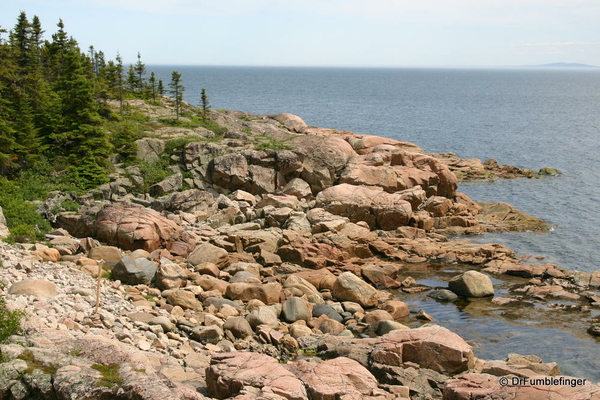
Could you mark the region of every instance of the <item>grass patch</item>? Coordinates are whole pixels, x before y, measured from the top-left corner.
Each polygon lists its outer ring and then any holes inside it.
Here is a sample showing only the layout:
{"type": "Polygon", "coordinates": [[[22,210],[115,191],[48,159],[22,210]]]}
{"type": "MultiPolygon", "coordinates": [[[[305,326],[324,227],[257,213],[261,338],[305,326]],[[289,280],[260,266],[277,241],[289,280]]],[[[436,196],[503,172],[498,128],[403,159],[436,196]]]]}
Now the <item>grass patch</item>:
{"type": "Polygon", "coordinates": [[[96,386],[111,387],[121,384],[123,382],[123,378],[120,376],[119,372],[120,364],[112,364],[107,366],[100,364],[95,364],[90,367],[96,370],[102,374],[102,378],[96,383],[96,386]]]}
{"type": "Polygon", "coordinates": [[[44,364],[36,360],[34,355],[32,351],[27,349],[21,353],[17,358],[27,362],[28,367],[22,372],[25,374],[31,374],[35,370],[41,370],[43,373],[51,375],[57,372],[58,367],[53,364],[44,364]]]}
{"type": "Polygon", "coordinates": [[[286,144],[289,141],[293,139],[293,137],[288,138],[284,139],[278,139],[265,134],[255,135],[254,140],[255,145],[254,148],[256,150],[268,150],[266,149],[275,150],[289,150],[293,148],[293,147],[286,144]]]}
{"type": "Polygon", "coordinates": [[[163,124],[167,126],[174,127],[178,127],[192,129],[202,127],[209,130],[213,131],[217,136],[221,136],[228,132],[227,128],[220,125],[216,122],[212,120],[208,119],[204,120],[200,116],[188,114],[182,114],[182,116],[186,118],[185,120],[181,119],[179,120],[172,118],[165,118],[158,120],[163,124]]]}

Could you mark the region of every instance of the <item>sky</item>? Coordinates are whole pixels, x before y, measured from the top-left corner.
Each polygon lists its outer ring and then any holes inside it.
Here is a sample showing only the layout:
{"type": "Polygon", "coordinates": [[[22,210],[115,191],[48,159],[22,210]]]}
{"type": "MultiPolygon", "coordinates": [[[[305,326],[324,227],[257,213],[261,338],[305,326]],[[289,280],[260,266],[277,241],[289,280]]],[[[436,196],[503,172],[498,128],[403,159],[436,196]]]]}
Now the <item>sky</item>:
{"type": "Polygon", "coordinates": [[[126,64],[135,63],[139,51],[143,63],[151,65],[312,66],[391,67],[458,67],[535,65],[558,62],[581,63],[600,66],[600,0],[51,0],[0,0],[0,28],[12,29],[21,10],[30,18],[37,14],[49,40],[56,29],[56,23],[62,18],[67,33],[75,38],[83,50],[92,45],[112,60],[119,51],[126,64]]]}

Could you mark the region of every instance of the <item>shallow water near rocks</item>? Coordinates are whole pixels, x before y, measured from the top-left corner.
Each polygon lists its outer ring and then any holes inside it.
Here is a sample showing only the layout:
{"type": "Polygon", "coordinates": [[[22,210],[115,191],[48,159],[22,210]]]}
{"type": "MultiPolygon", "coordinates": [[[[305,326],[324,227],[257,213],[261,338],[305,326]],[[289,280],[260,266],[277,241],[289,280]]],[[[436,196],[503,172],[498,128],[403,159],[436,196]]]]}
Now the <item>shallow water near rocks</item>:
{"type": "MultiPolygon", "coordinates": [[[[404,321],[410,327],[417,327],[425,323],[415,319],[412,311],[422,310],[434,318],[433,322],[449,329],[464,338],[473,348],[476,357],[483,359],[504,359],[510,352],[525,355],[532,354],[542,358],[544,362],[557,362],[563,375],[577,376],[595,382],[600,382],[600,352],[598,348],[599,340],[586,333],[591,318],[600,314],[600,309],[589,312],[558,310],[553,309],[547,304],[577,304],[573,302],[550,300],[539,303],[527,300],[523,302],[505,305],[494,304],[491,297],[478,299],[460,299],[454,302],[439,302],[427,296],[427,291],[416,294],[407,294],[401,291],[394,291],[395,296],[408,304],[411,310],[411,316],[404,321]]],[[[427,269],[419,266],[404,272],[416,280],[417,284],[440,288],[447,288],[447,281],[464,270],[473,268],[450,266],[448,270],[442,267],[429,265],[427,269]]],[[[496,297],[511,297],[510,289],[526,283],[526,279],[507,276],[492,276],[496,297]]]]}

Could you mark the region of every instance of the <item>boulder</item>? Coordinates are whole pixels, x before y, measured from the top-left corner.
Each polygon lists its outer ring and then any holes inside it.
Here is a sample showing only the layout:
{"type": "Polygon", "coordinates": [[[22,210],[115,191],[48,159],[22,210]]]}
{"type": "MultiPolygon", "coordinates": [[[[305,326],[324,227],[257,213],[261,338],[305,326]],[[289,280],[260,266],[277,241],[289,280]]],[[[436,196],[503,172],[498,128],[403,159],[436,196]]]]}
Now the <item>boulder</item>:
{"type": "Polygon", "coordinates": [[[159,289],[163,290],[172,289],[176,289],[185,286],[187,279],[187,271],[181,267],[177,264],[173,263],[161,263],[156,274],[156,285],[159,289]]]}
{"type": "Polygon", "coordinates": [[[73,255],[77,253],[80,249],[79,240],[71,237],[64,236],[60,236],[51,240],[50,243],[54,249],[55,249],[62,255],[73,255]]]}
{"type": "Polygon", "coordinates": [[[172,305],[181,307],[183,309],[198,310],[202,310],[202,304],[191,291],[185,290],[180,289],[172,292],[167,295],[167,302],[172,305]]]}
{"type": "Polygon", "coordinates": [[[121,260],[122,256],[121,250],[117,247],[113,246],[97,246],[91,248],[88,254],[88,258],[95,260],[104,260],[106,266],[111,267],[115,265],[121,260]]]}
{"type": "Polygon", "coordinates": [[[363,307],[373,307],[377,305],[378,301],[378,291],[351,272],[344,272],[338,276],[334,284],[332,293],[335,298],[340,301],[350,301],[358,303],[363,307]]]}
{"type": "Polygon", "coordinates": [[[340,184],[321,191],[316,198],[316,204],[333,214],[348,217],[351,222],[365,221],[371,229],[392,230],[408,224],[412,213],[412,205],[396,193],[385,193],[382,188],[361,186],[346,184],[340,184]]]}
{"type": "Polygon", "coordinates": [[[161,181],[149,187],[149,194],[154,197],[159,197],[169,193],[175,192],[181,190],[183,182],[183,177],[181,173],[177,173],[167,177],[161,181]]]}
{"type": "Polygon", "coordinates": [[[283,288],[294,288],[298,289],[302,292],[308,296],[313,295],[320,295],[318,290],[315,286],[305,279],[299,276],[295,275],[289,275],[283,283],[283,288]]]}
{"type": "Polygon", "coordinates": [[[333,289],[333,286],[336,280],[336,276],[327,269],[320,269],[318,270],[306,270],[299,272],[293,274],[292,276],[296,276],[306,280],[319,290],[327,289],[329,290],[333,289]]]}
{"type": "Polygon", "coordinates": [[[126,284],[132,285],[143,284],[150,284],[154,279],[157,271],[157,267],[155,263],[145,258],[135,258],[129,255],[122,257],[112,270],[112,278],[117,279],[126,284]]]}
{"type": "Polygon", "coordinates": [[[494,296],[494,288],[491,279],[486,275],[477,271],[471,270],[454,277],[448,282],[449,288],[451,291],[460,296],[467,297],[479,297],[494,296]]]}
{"type": "Polygon", "coordinates": [[[195,266],[205,263],[212,263],[216,265],[220,270],[227,265],[229,261],[228,252],[224,249],[216,246],[210,243],[202,243],[195,247],[195,248],[189,255],[187,259],[188,263],[195,266]]]}
{"type": "Polygon", "coordinates": [[[256,284],[250,283],[234,283],[228,285],[225,294],[226,297],[232,300],[237,300],[248,301],[256,298],[266,304],[278,303],[280,298],[282,288],[279,283],[256,284]]]}
{"type": "Polygon", "coordinates": [[[379,399],[384,400],[389,398],[387,393],[378,387],[378,381],[367,369],[354,360],[344,357],[339,357],[334,359],[320,362],[301,360],[287,365],[287,369],[291,371],[294,375],[304,383],[307,389],[308,395],[311,400],[355,399],[379,399]]]}
{"type": "Polygon", "coordinates": [[[292,323],[299,320],[303,320],[308,321],[311,316],[311,312],[306,301],[301,298],[297,297],[290,297],[283,303],[282,308],[282,316],[287,322],[292,323]]]}
{"type": "Polygon", "coordinates": [[[235,316],[236,317],[231,317],[226,320],[223,326],[223,330],[229,330],[236,339],[244,339],[253,335],[253,330],[251,326],[247,320],[243,317],[235,316]]]}
{"type": "Polygon", "coordinates": [[[374,310],[366,313],[362,320],[362,321],[370,326],[373,331],[377,330],[378,327],[381,321],[393,321],[394,319],[391,314],[384,310],[374,310]]]}
{"type": "Polygon", "coordinates": [[[322,190],[331,186],[337,181],[339,173],[342,171],[350,158],[356,155],[351,146],[344,140],[338,137],[312,136],[296,137],[291,143],[297,146],[298,150],[305,155],[303,163],[303,167],[300,177],[309,184],[313,193],[317,193],[322,190]]]}
{"type": "Polygon", "coordinates": [[[262,354],[247,352],[236,352],[234,353],[214,353],[209,366],[206,371],[206,382],[209,395],[219,399],[232,398],[252,390],[256,394],[253,398],[265,398],[296,400],[309,400],[303,383],[274,358],[262,354]]]}
{"type": "Polygon", "coordinates": [[[166,143],[164,140],[153,138],[144,138],[142,139],[136,140],[137,151],[136,156],[140,159],[149,163],[155,162],[159,160],[160,156],[165,150],[166,143]]]}
{"type": "Polygon", "coordinates": [[[292,132],[301,133],[305,132],[307,125],[302,118],[296,115],[288,113],[282,113],[275,116],[272,118],[279,122],[292,132]]]}
{"type": "Polygon", "coordinates": [[[167,210],[175,212],[176,211],[180,211],[193,214],[201,218],[205,218],[215,213],[217,209],[216,199],[212,193],[206,191],[195,189],[190,189],[180,192],[174,193],[162,202],[163,207],[167,210]]]}
{"type": "Polygon", "coordinates": [[[198,326],[194,328],[191,332],[191,338],[195,340],[205,344],[209,343],[211,344],[215,344],[222,340],[224,336],[223,330],[219,326],[213,325],[208,326],[198,326]]]}
{"type": "Polygon", "coordinates": [[[447,301],[451,302],[456,300],[458,297],[455,293],[450,290],[446,289],[436,289],[438,290],[428,291],[427,296],[441,302],[445,302],[447,301]]]}
{"type": "Polygon", "coordinates": [[[42,280],[34,279],[26,279],[19,282],[12,284],[9,289],[8,293],[12,295],[29,295],[45,300],[47,300],[57,295],[56,285],[52,282],[42,280]]]}
{"type": "Polygon", "coordinates": [[[410,329],[410,328],[398,322],[389,320],[381,320],[377,326],[376,333],[381,336],[386,334],[395,330],[404,329],[410,329]]]}
{"type": "Polygon", "coordinates": [[[313,308],[312,315],[315,317],[320,317],[321,315],[325,315],[329,318],[339,322],[343,322],[343,318],[331,305],[325,304],[315,304],[313,308]]]}
{"type": "Polygon", "coordinates": [[[255,328],[260,325],[267,325],[273,328],[279,327],[279,321],[276,310],[271,306],[259,306],[251,311],[246,317],[247,320],[252,328],[255,328]]]}
{"type": "Polygon", "coordinates": [[[312,192],[310,186],[307,182],[299,178],[295,178],[291,180],[280,190],[283,194],[296,197],[299,199],[308,199],[312,197],[312,192]]]}
{"type": "Polygon", "coordinates": [[[110,245],[116,246],[126,250],[142,249],[150,252],[162,247],[169,249],[177,241],[183,238],[183,228],[151,209],[132,203],[123,202],[111,204],[98,212],[96,220],[92,222],[92,229],[98,239],[110,245]]]}
{"type": "Polygon", "coordinates": [[[323,333],[327,334],[336,335],[340,334],[345,328],[344,324],[340,322],[330,318],[324,314],[316,318],[312,319],[310,322],[313,327],[319,330],[323,333]]]}
{"type": "Polygon", "coordinates": [[[245,157],[239,153],[234,153],[228,155],[217,157],[213,160],[212,182],[217,185],[226,189],[233,190],[242,188],[249,180],[249,175],[248,164],[245,157]]]}
{"type": "Polygon", "coordinates": [[[448,374],[456,374],[473,368],[475,360],[472,348],[459,336],[445,328],[438,326],[429,326],[413,329],[395,330],[379,338],[373,345],[371,356],[372,362],[390,366],[396,366],[401,367],[408,362],[416,364],[423,368],[431,369],[437,372],[448,374]]]}
{"type": "Polygon", "coordinates": [[[409,316],[410,312],[407,304],[401,301],[397,300],[389,300],[382,304],[381,308],[386,311],[391,315],[394,320],[404,318],[409,316]]]}
{"type": "Polygon", "coordinates": [[[34,250],[31,254],[38,256],[41,260],[46,261],[50,261],[55,262],[59,261],[61,256],[60,252],[56,249],[52,248],[48,248],[48,247],[44,245],[36,244],[34,250]]]}

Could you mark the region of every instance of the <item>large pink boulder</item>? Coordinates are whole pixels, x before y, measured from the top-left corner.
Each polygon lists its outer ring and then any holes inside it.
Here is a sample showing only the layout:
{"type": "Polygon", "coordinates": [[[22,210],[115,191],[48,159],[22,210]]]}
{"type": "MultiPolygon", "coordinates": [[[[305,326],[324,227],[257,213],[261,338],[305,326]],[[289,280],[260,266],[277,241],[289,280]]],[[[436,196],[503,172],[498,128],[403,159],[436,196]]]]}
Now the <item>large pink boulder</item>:
{"type": "Polygon", "coordinates": [[[427,368],[445,374],[455,374],[474,368],[474,355],[471,347],[461,337],[445,328],[438,326],[431,326],[414,329],[393,331],[381,337],[375,342],[371,356],[372,362],[399,367],[408,362],[416,364],[423,368],[427,368]]]}
{"type": "Polygon", "coordinates": [[[349,398],[372,399],[379,398],[382,400],[389,398],[383,390],[378,388],[378,382],[374,376],[364,367],[356,361],[345,357],[340,357],[333,359],[321,362],[302,360],[287,365],[287,369],[294,373],[306,386],[310,400],[325,400],[342,398],[342,396],[357,396],[349,398]]]}
{"type": "Polygon", "coordinates": [[[206,371],[206,380],[208,391],[211,397],[225,399],[250,392],[259,396],[254,398],[271,398],[260,394],[273,394],[289,400],[304,400],[308,399],[303,383],[274,358],[263,354],[247,352],[213,354],[210,365],[206,371]]]}
{"type": "Polygon", "coordinates": [[[317,206],[337,215],[347,217],[353,222],[365,221],[373,229],[377,228],[385,230],[392,230],[408,224],[412,213],[412,205],[399,194],[393,193],[388,193],[377,187],[358,186],[347,184],[340,184],[321,191],[316,198],[317,206]]]}
{"type": "Polygon", "coordinates": [[[94,226],[97,239],[111,245],[127,250],[143,249],[150,252],[159,248],[169,248],[179,241],[183,241],[183,228],[172,221],[164,217],[154,210],[132,203],[115,203],[104,208],[98,213],[94,226]]]}

